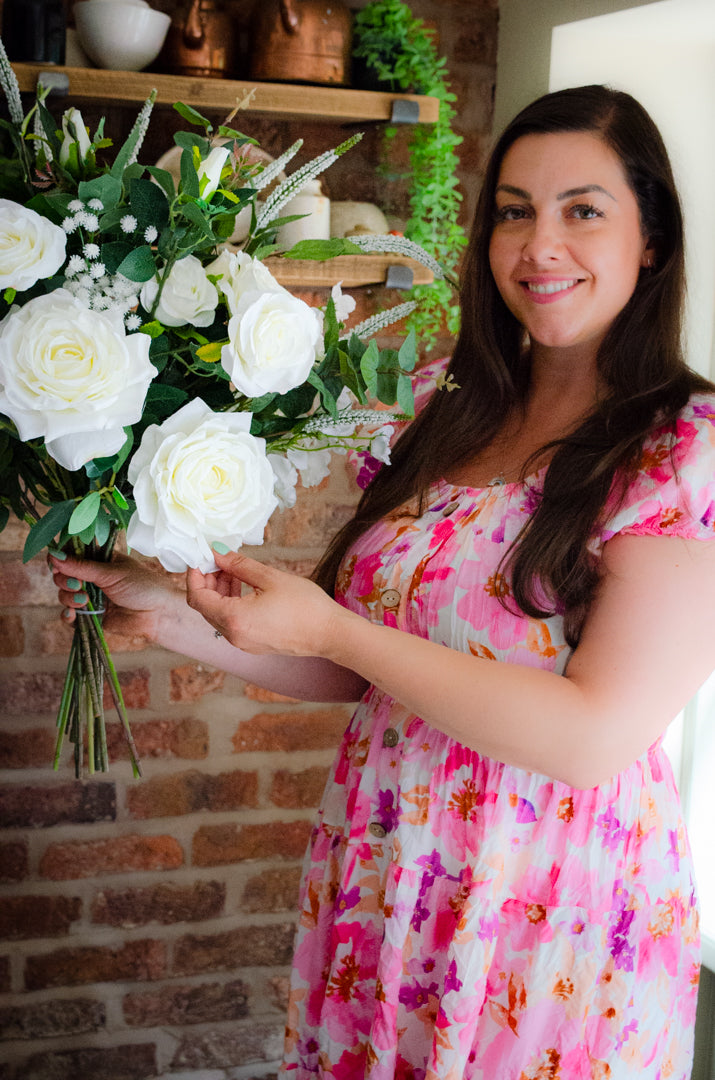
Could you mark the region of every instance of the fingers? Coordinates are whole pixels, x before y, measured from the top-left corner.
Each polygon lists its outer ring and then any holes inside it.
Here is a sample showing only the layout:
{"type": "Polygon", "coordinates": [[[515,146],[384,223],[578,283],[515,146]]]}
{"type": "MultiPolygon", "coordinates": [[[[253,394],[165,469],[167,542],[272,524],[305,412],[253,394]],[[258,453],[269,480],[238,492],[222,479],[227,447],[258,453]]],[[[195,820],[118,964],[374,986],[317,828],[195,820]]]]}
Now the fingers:
{"type": "Polygon", "coordinates": [[[249,586],[258,589],[264,589],[275,580],[276,573],[275,569],[249,557],[233,552],[222,554],[214,548],[215,561],[220,570],[228,574],[249,586]]]}

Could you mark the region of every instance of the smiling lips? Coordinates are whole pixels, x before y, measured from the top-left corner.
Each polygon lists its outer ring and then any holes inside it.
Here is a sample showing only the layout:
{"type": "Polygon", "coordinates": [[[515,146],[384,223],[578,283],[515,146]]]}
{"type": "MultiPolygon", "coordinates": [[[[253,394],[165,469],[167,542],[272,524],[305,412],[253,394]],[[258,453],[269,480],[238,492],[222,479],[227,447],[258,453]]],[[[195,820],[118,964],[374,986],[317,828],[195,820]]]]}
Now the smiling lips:
{"type": "Polygon", "coordinates": [[[570,291],[580,283],[580,279],[552,279],[550,280],[525,280],[520,282],[525,292],[537,303],[549,303],[559,299],[561,295],[570,291]]]}

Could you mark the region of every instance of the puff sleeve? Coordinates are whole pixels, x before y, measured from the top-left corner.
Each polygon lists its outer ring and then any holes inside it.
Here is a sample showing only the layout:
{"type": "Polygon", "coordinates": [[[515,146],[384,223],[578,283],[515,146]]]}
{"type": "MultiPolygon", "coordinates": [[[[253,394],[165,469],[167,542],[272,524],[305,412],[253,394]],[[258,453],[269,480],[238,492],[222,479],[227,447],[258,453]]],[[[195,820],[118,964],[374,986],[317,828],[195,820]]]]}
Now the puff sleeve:
{"type": "Polygon", "coordinates": [[[668,535],[689,539],[715,539],[715,396],[698,394],[692,397],[675,422],[654,430],[646,443],[637,475],[630,484],[618,509],[607,515],[600,539],[605,542],[617,534],[668,535]]]}

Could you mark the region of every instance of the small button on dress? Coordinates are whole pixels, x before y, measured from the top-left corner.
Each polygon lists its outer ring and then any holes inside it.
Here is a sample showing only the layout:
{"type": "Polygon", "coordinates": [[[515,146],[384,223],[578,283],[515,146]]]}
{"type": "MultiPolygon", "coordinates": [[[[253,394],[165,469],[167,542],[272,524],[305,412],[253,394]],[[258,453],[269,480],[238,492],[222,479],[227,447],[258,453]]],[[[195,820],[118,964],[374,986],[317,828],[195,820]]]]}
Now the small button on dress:
{"type": "Polygon", "coordinates": [[[400,602],[400,592],[395,589],[387,589],[382,592],[380,597],[383,607],[386,608],[393,609],[398,607],[400,602]]]}
{"type": "Polygon", "coordinates": [[[375,837],[382,840],[386,836],[387,832],[386,828],[378,822],[371,822],[368,827],[368,831],[375,837]]]}
{"type": "Polygon", "coordinates": [[[392,728],[387,728],[383,734],[383,738],[382,742],[384,747],[392,748],[398,744],[399,739],[399,735],[396,729],[392,728]]]}

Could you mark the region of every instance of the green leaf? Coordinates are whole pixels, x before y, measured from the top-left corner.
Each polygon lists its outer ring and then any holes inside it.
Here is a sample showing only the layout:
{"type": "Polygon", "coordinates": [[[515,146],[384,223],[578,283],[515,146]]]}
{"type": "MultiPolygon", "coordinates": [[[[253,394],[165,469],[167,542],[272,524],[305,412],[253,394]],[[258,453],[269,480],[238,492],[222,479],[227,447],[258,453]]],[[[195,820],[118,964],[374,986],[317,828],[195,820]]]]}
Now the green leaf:
{"type": "Polygon", "coordinates": [[[213,126],[211,122],[196,110],[192,107],[181,102],[176,102],[173,107],[187,122],[203,127],[208,132],[213,131],[213,126]]]}
{"type": "Polygon", "coordinates": [[[153,224],[159,233],[169,222],[170,210],[166,195],[158,185],[149,180],[139,179],[133,179],[130,185],[130,208],[139,223],[139,227],[142,231],[148,226],[153,224]]]}
{"type": "Polygon", "coordinates": [[[300,241],[287,251],[283,253],[283,258],[300,259],[325,260],[344,254],[363,254],[358,246],[346,239],[337,238],[326,240],[306,240],[300,241]]]}
{"type": "Polygon", "coordinates": [[[117,473],[129,455],[134,445],[134,435],[131,427],[126,426],[124,429],[126,436],[125,442],[119,452],[113,456],[101,458],[96,458],[89,462],[85,466],[85,471],[90,479],[95,479],[109,471],[117,473]]]}
{"type": "Polygon", "coordinates": [[[202,346],[196,350],[197,357],[205,363],[213,364],[220,361],[224,342],[211,342],[202,346]]]}
{"type": "Polygon", "coordinates": [[[180,161],[181,188],[183,193],[192,198],[198,198],[200,195],[200,187],[198,175],[194,164],[192,151],[188,149],[184,149],[180,161]]]}
{"type": "Polygon", "coordinates": [[[98,513],[101,501],[101,497],[99,491],[93,491],[83,498],[73,511],[69,520],[68,531],[71,535],[77,535],[94,523],[98,513]]]}
{"type": "Polygon", "coordinates": [[[124,497],[120,491],[116,487],[112,491],[112,496],[116,504],[121,508],[125,510],[129,510],[129,505],[124,497]]]}
{"type": "Polygon", "coordinates": [[[130,280],[139,283],[147,282],[154,277],[157,268],[151,247],[147,244],[137,248],[132,249],[119,265],[117,272],[122,274],[130,280]]]}
{"type": "Polygon", "coordinates": [[[401,345],[398,354],[398,361],[400,366],[403,371],[413,371],[417,361],[416,335],[414,329],[411,329],[401,345]]]}
{"type": "Polygon", "coordinates": [[[70,519],[76,504],[74,500],[66,500],[51,507],[48,511],[30,530],[23,549],[23,563],[27,562],[54,540],[70,519]]]}
{"type": "Polygon", "coordinates": [[[308,376],[307,382],[312,386],[319,391],[322,403],[333,419],[337,419],[338,412],[335,399],[321,378],[315,371],[311,371],[308,376]]]}
{"type": "Polygon", "coordinates": [[[413,417],[415,412],[415,405],[411,379],[407,376],[399,376],[397,383],[397,402],[402,412],[408,416],[413,417]]]}
{"type": "Polygon", "coordinates": [[[101,252],[102,260],[109,274],[115,274],[119,267],[126,258],[130,255],[133,250],[132,245],[126,241],[113,241],[102,245],[101,252]]]}
{"type": "Polygon", "coordinates": [[[109,174],[104,174],[89,181],[83,181],[78,186],[78,198],[85,202],[95,198],[99,199],[106,208],[113,206],[120,200],[122,189],[122,184],[120,180],[116,179],[109,174]]]}
{"type": "Polygon", "coordinates": [[[103,506],[96,520],[94,531],[94,540],[101,548],[105,545],[110,535],[112,522],[111,518],[103,506]]]}
{"type": "Polygon", "coordinates": [[[165,333],[165,328],[162,323],[155,319],[142,325],[139,332],[147,334],[149,336],[153,339],[158,338],[165,333]]]}
{"type": "Polygon", "coordinates": [[[148,172],[156,182],[170,201],[173,201],[176,195],[176,189],[174,179],[171,173],[166,170],[154,166],[150,166],[146,168],[148,172]]]}
{"type": "Polygon", "coordinates": [[[377,372],[380,359],[380,354],[376,341],[372,338],[362,356],[360,363],[360,369],[365,382],[368,393],[373,397],[377,396],[377,372]]]}
{"type": "Polygon", "coordinates": [[[95,537],[96,521],[93,521],[80,532],[77,535],[79,540],[85,545],[87,545],[91,543],[95,537]]]}
{"type": "Polygon", "coordinates": [[[3,294],[3,298],[6,303],[11,305],[13,302],[17,293],[17,291],[13,288],[7,288],[3,294]]]}

